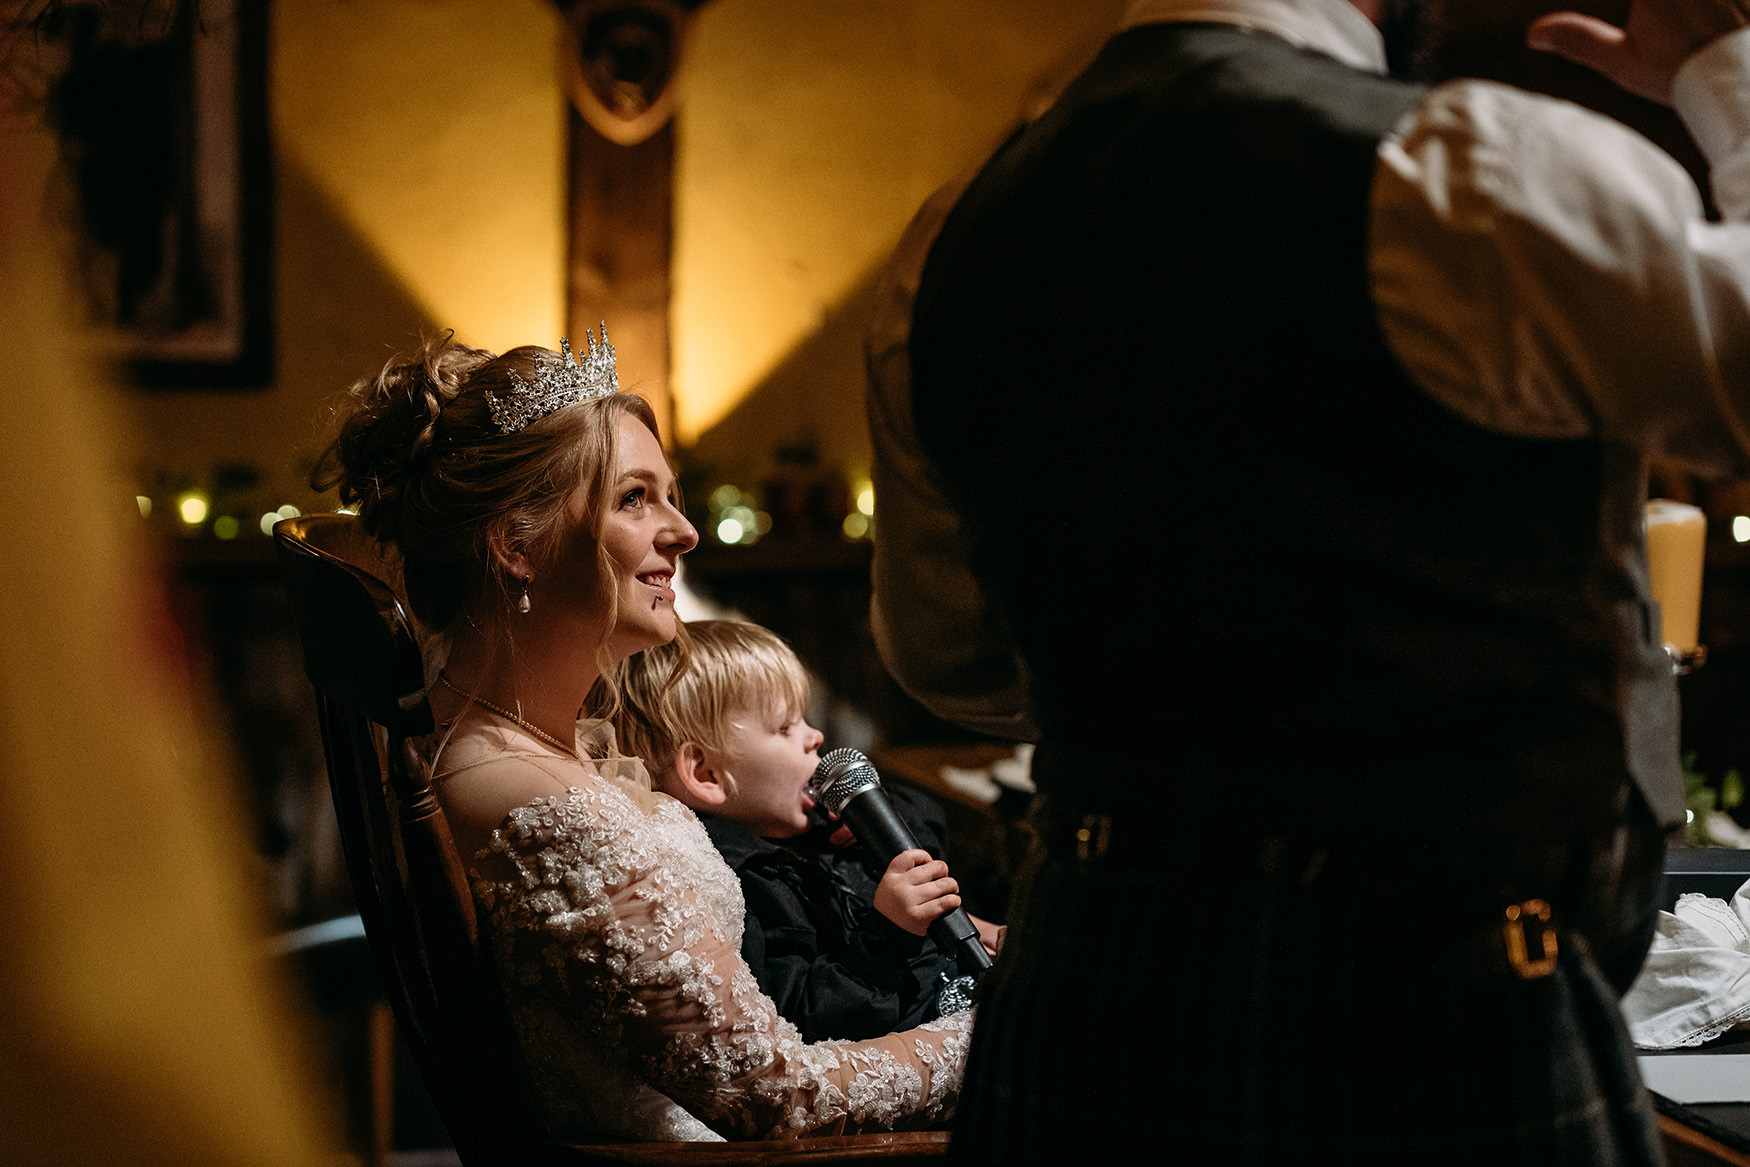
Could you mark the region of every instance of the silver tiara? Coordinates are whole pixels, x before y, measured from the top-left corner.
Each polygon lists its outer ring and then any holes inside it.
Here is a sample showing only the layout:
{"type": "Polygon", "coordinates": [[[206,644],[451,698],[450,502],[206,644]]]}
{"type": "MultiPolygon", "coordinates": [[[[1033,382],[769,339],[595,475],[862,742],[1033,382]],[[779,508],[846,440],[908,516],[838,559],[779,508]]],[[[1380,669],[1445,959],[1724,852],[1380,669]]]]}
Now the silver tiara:
{"type": "Polygon", "coordinates": [[[501,397],[490,392],[485,394],[493,421],[503,434],[511,434],[568,405],[618,392],[619,387],[614,348],[607,342],[604,321],[599,344],[593,332],[586,329],[587,351],[581,360],[576,358],[567,338],[561,339],[561,355],[555,359],[538,358],[539,373],[532,384],[514,372],[510,374],[513,390],[501,397]]]}

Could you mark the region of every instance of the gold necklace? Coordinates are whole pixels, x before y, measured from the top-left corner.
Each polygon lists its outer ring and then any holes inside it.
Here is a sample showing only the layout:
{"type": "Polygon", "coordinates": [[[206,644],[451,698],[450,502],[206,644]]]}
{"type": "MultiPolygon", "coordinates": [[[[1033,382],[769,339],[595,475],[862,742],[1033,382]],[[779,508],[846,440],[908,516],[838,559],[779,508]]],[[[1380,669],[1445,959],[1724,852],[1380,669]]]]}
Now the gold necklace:
{"type": "Polygon", "coordinates": [[[548,733],[511,710],[506,709],[479,696],[461,689],[448,679],[446,674],[440,670],[438,677],[439,682],[454,693],[514,723],[544,741],[570,756],[577,757],[575,745],[569,747],[548,733]]]}

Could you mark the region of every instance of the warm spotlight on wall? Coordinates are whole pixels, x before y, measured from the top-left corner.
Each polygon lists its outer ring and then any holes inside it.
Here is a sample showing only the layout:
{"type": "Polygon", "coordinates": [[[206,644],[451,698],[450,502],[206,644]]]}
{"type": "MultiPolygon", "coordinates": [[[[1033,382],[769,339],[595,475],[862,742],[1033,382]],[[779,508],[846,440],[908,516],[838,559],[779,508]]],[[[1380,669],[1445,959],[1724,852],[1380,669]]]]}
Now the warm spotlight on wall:
{"type": "Polygon", "coordinates": [[[604,139],[630,146],[649,138],[669,120],[675,104],[675,81],[679,71],[688,20],[706,0],[556,0],[566,23],[564,66],[568,96],[585,119],[604,139]]]}

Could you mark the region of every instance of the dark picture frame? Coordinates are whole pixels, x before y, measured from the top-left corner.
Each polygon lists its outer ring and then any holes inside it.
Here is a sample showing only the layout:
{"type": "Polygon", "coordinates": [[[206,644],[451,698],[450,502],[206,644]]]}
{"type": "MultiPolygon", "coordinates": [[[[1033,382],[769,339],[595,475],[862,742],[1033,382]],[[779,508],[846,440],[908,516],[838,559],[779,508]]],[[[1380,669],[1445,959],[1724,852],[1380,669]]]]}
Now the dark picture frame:
{"type": "Polygon", "coordinates": [[[95,323],[136,384],[146,388],[250,389],[267,385],[273,377],[270,152],[267,100],[268,4],[262,0],[181,0],[167,25],[148,36],[93,36],[77,47],[53,104],[68,170],[77,198],[84,279],[95,323]]]}

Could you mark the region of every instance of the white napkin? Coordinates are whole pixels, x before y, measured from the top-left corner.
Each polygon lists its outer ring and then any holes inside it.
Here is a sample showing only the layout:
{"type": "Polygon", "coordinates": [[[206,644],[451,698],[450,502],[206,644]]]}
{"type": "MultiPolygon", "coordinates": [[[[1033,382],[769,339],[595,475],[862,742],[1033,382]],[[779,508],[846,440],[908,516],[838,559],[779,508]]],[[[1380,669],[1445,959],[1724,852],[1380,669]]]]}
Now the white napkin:
{"type": "Polygon", "coordinates": [[[1036,791],[1030,772],[1033,747],[1030,743],[1021,743],[1009,757],[1001,758],[986,767],[976,769],[944,766],[940,770],[940,777],[945,784],[984,804],[994,803],[1005,787],[1029,793],[1036,791]]]}
{"type": "Polygon", "coordinates": [[[1698,1045],[1750,1020],[1750,886],[1749,882],[1735,893],[1730,903],[1696,893],[1681,896],[1672,912],[1659,912],[1651,951],[1638,977],[1621,1002],[1634,1044],[1642,1048],[1661,1049],[1698,1045]]]}

